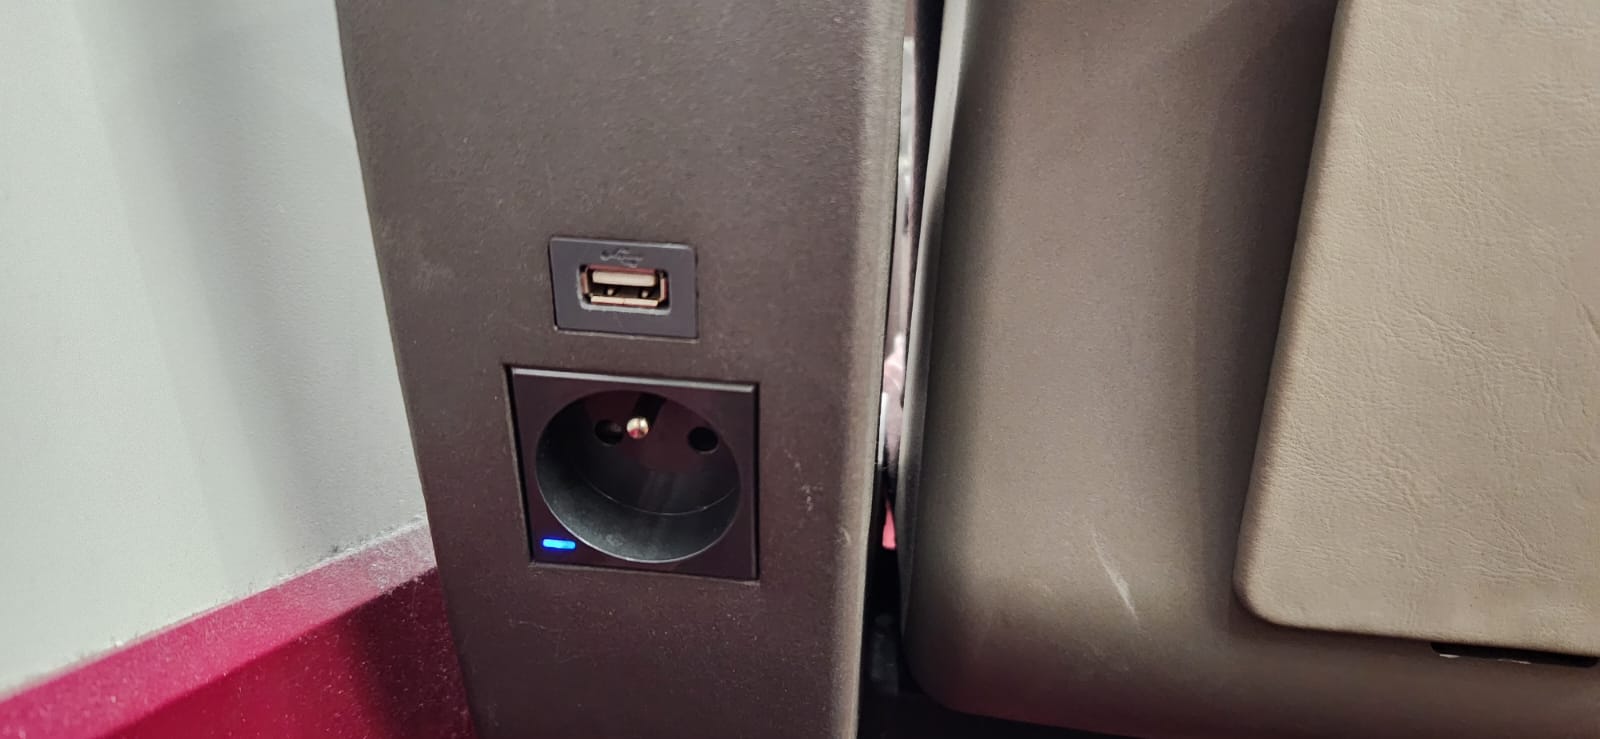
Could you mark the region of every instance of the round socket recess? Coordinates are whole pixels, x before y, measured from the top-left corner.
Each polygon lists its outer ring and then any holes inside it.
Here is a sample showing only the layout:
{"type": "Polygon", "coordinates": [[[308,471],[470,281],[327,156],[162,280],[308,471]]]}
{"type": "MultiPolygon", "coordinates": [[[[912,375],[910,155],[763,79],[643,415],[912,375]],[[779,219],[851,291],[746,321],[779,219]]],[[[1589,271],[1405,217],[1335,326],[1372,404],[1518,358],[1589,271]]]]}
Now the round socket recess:
{"type": "Polygon", "coordinates": [[[615,390],[592,394],[566,405],[543,429],[536,451],[535,472],[541,495],[555,517],[571,533],[596,550],[632,562],[659,563],[685,559],[706,550],[726,533],[737,513],[740,482],[738,465],[710,422],[682,404],[650,392],[615,390]]]}
{"type": "Polygon", "coordinates": [[[633,377],[511,367],[510,385],[532,558],[536,563],[597,566],[740,579],[756,579],[757,444],[756,387],[750,384],[633,377]]]}

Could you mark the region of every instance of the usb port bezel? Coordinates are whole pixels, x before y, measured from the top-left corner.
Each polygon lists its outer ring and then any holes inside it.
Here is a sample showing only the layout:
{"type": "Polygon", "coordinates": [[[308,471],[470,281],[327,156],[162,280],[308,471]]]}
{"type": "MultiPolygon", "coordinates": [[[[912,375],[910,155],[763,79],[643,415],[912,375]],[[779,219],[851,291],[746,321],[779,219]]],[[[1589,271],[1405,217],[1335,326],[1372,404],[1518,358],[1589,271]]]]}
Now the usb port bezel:
{"type": "Polygon", "coordinates": [[[623,334],[641,337],[694,340],[698,337],[698,300],[697,261],[694,248],[684,244],[611,240],[563,236],[551,238],[549,246],[551,298],[554,304],[555,328],[560,331],[623,334]],[[659,273],[668,283],[667,296],[655,307],[597,303],[583,295],[588,268],[608,268],[659,273]]]}

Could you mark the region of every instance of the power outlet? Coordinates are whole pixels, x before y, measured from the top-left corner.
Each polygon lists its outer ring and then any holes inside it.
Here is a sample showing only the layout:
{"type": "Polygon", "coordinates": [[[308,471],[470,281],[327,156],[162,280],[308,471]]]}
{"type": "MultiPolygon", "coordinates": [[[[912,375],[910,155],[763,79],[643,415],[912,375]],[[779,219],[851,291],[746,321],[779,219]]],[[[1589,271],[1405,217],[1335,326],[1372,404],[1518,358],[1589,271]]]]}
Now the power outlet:
{"type": "Polygon", "coordinates": [[[753,385],[651,379],[518,368],[512,368],[510,379],[533,561],[624,568],[743,579],[756,579],[756,393],[753,385]]]}

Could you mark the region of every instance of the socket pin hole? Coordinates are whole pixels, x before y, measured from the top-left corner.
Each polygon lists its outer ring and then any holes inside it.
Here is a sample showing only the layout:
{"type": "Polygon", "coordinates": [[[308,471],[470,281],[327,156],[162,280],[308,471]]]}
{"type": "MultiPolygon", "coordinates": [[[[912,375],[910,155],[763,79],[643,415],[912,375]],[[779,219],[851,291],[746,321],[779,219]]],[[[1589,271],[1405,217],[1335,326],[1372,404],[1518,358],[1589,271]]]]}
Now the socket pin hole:
{"type": "Polygon", "coordinates": [[[707,454],[715,452],[721,442],[718,436],[713,430],[703,426],[697,426],[690,431],[687,438],[691,448],[700,453],[707,454]]]}
{"type": "Polygon", "coordinates": [[[621,442],[625,434],[624,427],[612,420],[602,420],[594,426],[594,435],[599,442],[607,446],[613,446],[621,442]]]}

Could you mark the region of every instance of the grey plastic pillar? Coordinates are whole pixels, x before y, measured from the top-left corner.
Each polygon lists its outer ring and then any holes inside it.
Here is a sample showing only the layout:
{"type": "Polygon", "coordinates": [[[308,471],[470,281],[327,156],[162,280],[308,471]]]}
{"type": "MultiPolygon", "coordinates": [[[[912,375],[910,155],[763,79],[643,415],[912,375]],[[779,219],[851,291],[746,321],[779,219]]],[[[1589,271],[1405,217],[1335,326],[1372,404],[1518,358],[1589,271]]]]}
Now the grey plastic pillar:
{"type": "Polygon", "coordinates": [[[481,737],[826,737],[855,733],[862,602],[894,184],[902,2],[886,0],[787,2],[568,0],[458,4],[379,0],[338,0],[352,107],[402,383],[453,627],[481,737]],[[756,385],[758,392],[758,580],[750,581],[532,563],[506,382],[512,366],[756,385]],[[698,335],[692,340],[560,331],[555,324],[547,245],[556,235],[686,244],[697,254],[698,335]]]}

